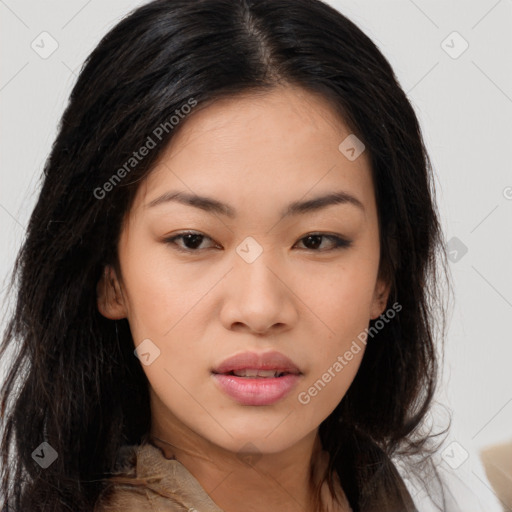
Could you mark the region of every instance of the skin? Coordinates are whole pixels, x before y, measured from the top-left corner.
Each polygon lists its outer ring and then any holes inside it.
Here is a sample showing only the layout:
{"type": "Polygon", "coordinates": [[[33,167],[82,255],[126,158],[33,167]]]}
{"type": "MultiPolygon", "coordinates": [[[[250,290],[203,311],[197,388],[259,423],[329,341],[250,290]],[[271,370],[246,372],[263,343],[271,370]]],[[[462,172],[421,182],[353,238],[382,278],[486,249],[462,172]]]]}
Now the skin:
{"type": "MultiPolygon", "coordinates": [[[[128,319],[136,347],[148,337],[160,351],[159,357],[143,368],[150,383],[152,434],[168,456],[175,455],[195,477],[218,506],[226,511],[311,510],[311,489],[308,483],[310,465],[318,459],[321,448],[317,429],[345,395],[360,366],[365,345],[308,404],[299,402],[298,394],[309,389],[345,353],[371,320],[384,313],[390,285],[379,278],[380,251],[377,211],[368,150],[351,162],[337,147],[351,132],[323,98],[292,86],[282,86],[266,93],[223,99],[190,113],[146,180],[140,184],[135,200],[123,223],[119,246],[120,274],[109,266],[98,286],[98,309],[109,319],[128,319]],[[293,360],[303,374],[297,387],[277,403],[265,406],[243,406],[220,391],[210,371],[229,356],[247,351],[262,352],[278,350],[293,360]],[[235,219],[172,201],[148,208],[151,201],[172,189],[213,197],[237,210],[235,219]],[[339,189],[351,194],[363,204],[364,210],[346,202],[280,220],[280,211],[291,202],[310,199],[339,189]],[[259,257],[249,264],[235,250],[250,235],[263,250],[259,257]],[[320,232],[334,234],[352,241],[351,247],[336,249],[331,239],[319,237],[308,243],[307,235],[320,232]],[[178,238],[174,245],[163,240],[189,229],[205,236],[193,242],[178,238]]],[[[331,506],[330,510],[348,510],[345,505],[331,506]]],[[[332,498],[324,487],[326,502],[332,498]]]]}

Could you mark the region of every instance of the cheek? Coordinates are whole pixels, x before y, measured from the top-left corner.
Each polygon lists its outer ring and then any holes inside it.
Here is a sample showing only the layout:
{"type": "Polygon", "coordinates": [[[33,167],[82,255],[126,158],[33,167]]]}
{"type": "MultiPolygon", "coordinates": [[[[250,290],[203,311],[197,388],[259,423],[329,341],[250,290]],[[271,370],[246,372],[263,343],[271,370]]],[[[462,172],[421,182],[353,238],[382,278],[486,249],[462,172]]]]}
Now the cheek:
{"type": "Polygon", "coordinates": [[[348,294],[341,297],[337,294],[338,302],[331,304],[331,308],[327,313],[326,320],[333,331],[319,340],[316,349],[311,352],[310,366],[309,371],[303,384],[298,391],[297,400],[302,409],[301,414],[312,424],[318,424],[330,414],[343,398],[351,385],[358,371],[366,350],[366,343],[365,330],[368,325],[367,302],[364,295],[359,301],[357,296],[348,294]]]}
{"type": "Polygon", "coordinates": [[[131,330],[135,341],[149,337],[161,339],[164,343],[175,336],[186,323],[188,337],[194,340],[194,330],[199,328],[197,322],[191,324],[189,320],[196,309],[201,307],[201,302],[218,279],[215,275],[197,274],[189,271],[185,272],[179,265],[170,265],[167,257],[158,250],[152,254],[139,254],[135,251],[126,263],[122,273],[127,276],[126,283],[126,294],[128,305],[128,316],[131,330]]]}
{"type": "Polygon", "coordinates": [[[131,332],[139,353],[150,353],[151,364],[145,365],[141,359],[142,367],[155,393],[168,405],[177,401],[177,407],[190,406],[190,396],[187,391],[195,391],[199,383],[209,376],[209,369],[204,363],[208,355],[208,351],[212,349],[204,332],[206,324],[204,306],[207,302],[207,294],[219,279],[216,275],[195,274],[194,272],[185,272],[178,266],[169,265],[168,257],[159,250],[148,253],[132,248],[129,257],[125,257],[122,271],[125,278],[125,293],[128,305],[128,319],[131,332]]]}
{"type": "Polygon", "coordinates": [[[377,262],[373,259],[358,257],[354,253],[354,258],[349,258],[333,272],[330,272],[330,277],[316,275],[316,288],[310,287],[317,292],[309,293],[311,309],[319,312],[318,316],[321,320],[323,335],[317,337],[317,345],[311,353],[311,362],[310,371],[299,393],[298,400],[304,407],[309,408],[305,415],[326,417],[336,406],[346,393],[356,375],[363,358],[366,347],[366,334],[370,318],[370,312],[377,271],[377,262]]]}
{"type": "Polygon", "coordinates": [[[316,313],[324,325],[327,336],[326,342],[334,348],[341,349],[349,338],[356,336],[368,326],[378,270],[377,265],[373,260],[365,259],[355,254],[324,274],[316,273],[314,276],[310,276],[304,286],[303,293],[312,310],[316,313]]]}

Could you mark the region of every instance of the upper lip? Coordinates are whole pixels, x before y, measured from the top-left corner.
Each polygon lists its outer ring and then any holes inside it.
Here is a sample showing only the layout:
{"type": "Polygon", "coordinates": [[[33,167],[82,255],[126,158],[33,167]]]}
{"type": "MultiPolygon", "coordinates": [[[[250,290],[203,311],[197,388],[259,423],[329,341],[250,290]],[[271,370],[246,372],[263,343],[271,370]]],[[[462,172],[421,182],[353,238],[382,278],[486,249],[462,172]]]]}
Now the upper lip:
{"type": "Polygon", "coordinates": [[[218,366],[212,370],[213,373],[222,374],[246,369],[269,370],[273,370],[290,373],[299,374],[301,373],[297,366],[293,362],[293,361],[284,355],[275,351],[263,353],[249,352],[241,353],[230,357],[226,359],[218,366]]]}

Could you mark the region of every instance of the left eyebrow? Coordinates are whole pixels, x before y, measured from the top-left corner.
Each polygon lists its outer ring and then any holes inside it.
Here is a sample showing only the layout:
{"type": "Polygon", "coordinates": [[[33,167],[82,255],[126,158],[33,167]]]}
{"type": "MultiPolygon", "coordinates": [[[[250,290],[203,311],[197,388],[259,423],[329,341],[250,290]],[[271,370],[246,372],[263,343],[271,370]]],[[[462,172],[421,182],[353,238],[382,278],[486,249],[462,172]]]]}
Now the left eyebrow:
{"type": "MultiPolygon", "coordinates": [[[[177,202],[200,209],[209,213],[215,213],[232,218],[236,217],[237,211],[231,206],[213,198],[188,193],[181,191],[169,191],[144,205],[148,208],[171,202],[177,202]]],[[[364,212],[365,210],[364,206],[360,200],[354,196],[344,191],[337,191],[308,200],[304,201],[295,201],[286,206],[281,213],[281,219],[291,216],[304,214],[310,212],[317,211],[333,205],[342,204],[352,205],[360,209],[364,212]]]]}

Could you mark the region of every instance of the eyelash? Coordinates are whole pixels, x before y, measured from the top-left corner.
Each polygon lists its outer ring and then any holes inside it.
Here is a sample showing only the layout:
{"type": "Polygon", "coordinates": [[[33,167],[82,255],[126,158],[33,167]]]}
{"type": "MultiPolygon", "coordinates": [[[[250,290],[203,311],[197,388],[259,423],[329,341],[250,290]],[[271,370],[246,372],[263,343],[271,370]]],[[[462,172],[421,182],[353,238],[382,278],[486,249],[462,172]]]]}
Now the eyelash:
{"type": "MultiPolygon", "coordinates": [[[[306,250],[320,253],[349,248],[352,244],[352,241],[340,237],[335,235],[331,235],[323,233],[310,233],[298,240],[301,241],[311,237],[318,237],[330,239],[335,244],[334,248],[325,250],[309,249],[304,249],[306,250]]],[[[191,231],[187,231],[163,240],[164,243],[175,246],[176,250],[189,254],[198,253],[202,250],[200,249],[190,249],[181,247],[176,244],[174,240],[182,239],[188,235],[194,235],[202,237],[205,239],[213,240],[209,237],[199,232],[191,231]]]]}

